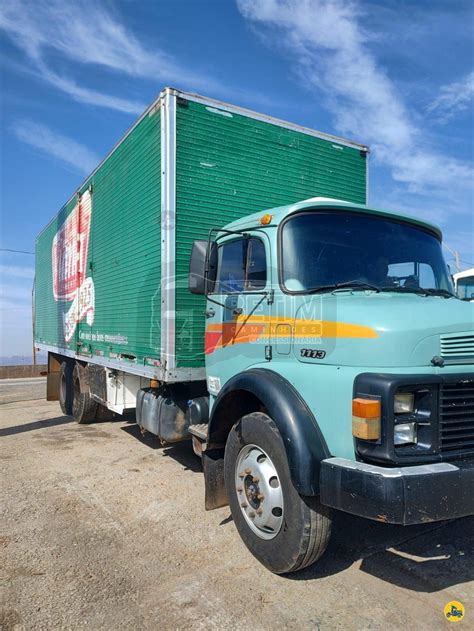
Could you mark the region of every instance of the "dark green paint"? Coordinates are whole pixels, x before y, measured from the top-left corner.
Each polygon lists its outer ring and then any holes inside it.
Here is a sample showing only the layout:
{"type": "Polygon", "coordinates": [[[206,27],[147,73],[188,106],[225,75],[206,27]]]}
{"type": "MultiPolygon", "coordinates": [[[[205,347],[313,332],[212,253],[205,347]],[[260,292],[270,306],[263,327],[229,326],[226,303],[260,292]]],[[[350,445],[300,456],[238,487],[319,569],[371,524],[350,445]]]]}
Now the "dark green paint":
{"type": "Polygon", "coordinates": [[[192,241],[208,237],[209,228],[223,226],[236,219],[255,212],[317,196],[337,197],[356,203],[365,203],[366,189],[366,157],[356,149],[240,115],[227,116],[211,111],[204,105],[192,102],[177,107],[177,246],[176,274],[179,282],[176,297],[176,318],[177,366],[203,366],[204,304],[203,298],[188,293],[185,281],[187,277],[192,241]]]}
{"type": "MultiPolygon", "coordinates": [[[[204,301],[186,290],[189,258],[193,240],[207,237],[210,228],[219,227],[248,214],[315,196],[336,197],[359,203],[365,203],[366,158],[358,149],[234,113],[230,117],[198,103],[179,99],[177,107],[176,160],[176,349],[177,367],[200,367],[204,365],[204,301]]],[[[75,198],[66,205],[38,237],[36,252],[36,341],[41,344],[64,348],[87,355],[117,358],[143,365],[160,359],[161,292],[161,163],[160,109],[155,107],[142,119],[84,184],[81,193],[92,185],[92,219],[87,268],[95,286],[95,316],[92,328],[82,319],[70,344],[63,342],[63,315],[72,303],[55,302],[52,289],[51,247],[54,236],[74,207],[75,198]],[[97,341],[96,335],[121,336],[127,339],[127,344],[97,341]]]]}

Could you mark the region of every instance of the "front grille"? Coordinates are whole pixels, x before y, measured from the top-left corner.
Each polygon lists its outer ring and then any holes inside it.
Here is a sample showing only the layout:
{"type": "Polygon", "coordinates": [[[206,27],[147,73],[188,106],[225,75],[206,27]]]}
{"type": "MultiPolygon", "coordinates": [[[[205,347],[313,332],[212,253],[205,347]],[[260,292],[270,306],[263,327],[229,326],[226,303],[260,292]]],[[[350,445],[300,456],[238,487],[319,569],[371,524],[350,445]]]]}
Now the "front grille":
{"type": "Polygon", "coordinates": [[[451,383],[443,383],[440,389],[440,451],[443,453],[457,451],[474,452],[474,378],[451,383]]]}
{"type": "Polygon", "coordinates": [[[442,335],[440,339],[440,353],[443,358],[454,363],[467,363],[474,359],[474,333],[467,332],[456,334],[442,335]]]}

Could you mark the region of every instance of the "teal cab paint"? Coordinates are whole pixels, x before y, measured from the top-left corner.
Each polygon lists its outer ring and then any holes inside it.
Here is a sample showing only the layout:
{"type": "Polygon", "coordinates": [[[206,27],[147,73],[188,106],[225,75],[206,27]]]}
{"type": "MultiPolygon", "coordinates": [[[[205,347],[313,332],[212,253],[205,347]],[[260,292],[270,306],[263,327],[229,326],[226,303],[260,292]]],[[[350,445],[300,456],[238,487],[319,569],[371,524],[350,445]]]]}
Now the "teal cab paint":
{"type": "MultiPolygon", "coordinates": [[[[409,379],[409,391],[422,400],[426,382],[437,376],[474,377],[474,305],[456,298],[441,250],[441,234],[438,228],[412,217],[336,200],[315,199],[254,214],[228,225],[218,238],[217,281],[208,296],[206,326],[206,368],[211,407],[225,384],[237,374],[258,367],[278,374],[293,386],[313,413],[331,455],[354,461],[360,458],[360,450],[352,432],[352,400],[358,396],[381,397],[371,385],[372,392],[357,391],[357,377],[364,374],[396,375],[403,385],[403,375],[409,379]],[[262,225],[262,216],[271,215],[270,224],[262,225]]],[[[427,459],[433,452],[433,444],[442,442],[439,426],[435,427],[434,414],[420,408],[418,419],[416,409],[399,418],[420,426],[415,441],[390,448],[396,455],[395,462],[427,459]],[[436,437],[428,437],[425,423],[432,423],[436,437]]],[[[463,441],[463,424],[445,430],[446,449],[463,441]]],[[[468,428],[466,449],[474,449],[474,431],[468,428]]],[[[381,449],[372,461],[383,461],[387,454],[381,449]]]]}

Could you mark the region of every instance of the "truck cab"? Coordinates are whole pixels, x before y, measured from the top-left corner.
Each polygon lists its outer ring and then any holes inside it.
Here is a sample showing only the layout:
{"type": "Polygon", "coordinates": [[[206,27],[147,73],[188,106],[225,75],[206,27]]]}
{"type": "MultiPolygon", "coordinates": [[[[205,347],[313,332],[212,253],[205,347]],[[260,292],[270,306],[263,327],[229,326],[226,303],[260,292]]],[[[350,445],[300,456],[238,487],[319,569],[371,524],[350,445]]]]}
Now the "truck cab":
{"type": "Polygon", "coordinates": [[[301,569],[321,556],[329,539],[333,508],[378,521],[408,525],[474,514],[474,305],[457,297],[441,249],[441,232],[437,227],[411,217],[333,199],[316,198],[250,215],[211,232],[208,240],[194,243],[189,279],[190,291],[206,296],[205,355],[210,414],[208,424],[190,426],[196,451],[203,455],[207,509],[229,503],[237,529],[251,552],[272,571],[282,573],[301,569]]]}
{"type": "Polygon", "coordinates": [[[474,302],[474,268],[470,268],[470,269],[459,272],[453,275],[454,284],[457,296],[462,300],[474,302]]]}

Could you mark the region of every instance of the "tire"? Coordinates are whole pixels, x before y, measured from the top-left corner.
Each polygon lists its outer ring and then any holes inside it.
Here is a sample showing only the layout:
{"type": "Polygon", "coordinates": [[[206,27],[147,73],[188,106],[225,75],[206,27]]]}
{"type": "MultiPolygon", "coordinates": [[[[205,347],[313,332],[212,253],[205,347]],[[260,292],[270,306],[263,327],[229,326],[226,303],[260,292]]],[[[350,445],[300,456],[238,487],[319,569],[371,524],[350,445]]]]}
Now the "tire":
{"type": "Polygon", "coordinates": [[[72,376],[73,390],[74,392],[72,410],[72,414],[75,420],[80,424],[84,424],[93,422],[95,418],[98,404],[92,399],[89,393],[81,393],[80,387],[79,370],[78,364],[75,364],[72,376]]]}
{"type": "Polygon", "coordinates": [[[74,391],[73,388],[72,377],[74,365],[70,362],[65,361],[61,363],[59,374],[59,403],[62,413],[65,415],[72,416],[74,391]]]}
{"type": "Polygon", "coordinates": [[[115,420],[117,418],[117,414],[103,405],[98,403],[96,408],[95,419],[102,422],[115,420]]]}
{"type": "Polygon", "coordinates": [[[293,486],[283,442],[275,423],[264,413],[252,413],[241,418],[231,429],[226,445],[224,462],[225,484],[233,520],[243,541],[252,554],[268,569],[277,574],[281,574],[298,571],[316,562],[323,554],[329,541],[332,523],[330,510],[319,503],[318,498],[301,496],[293,486]]]}

